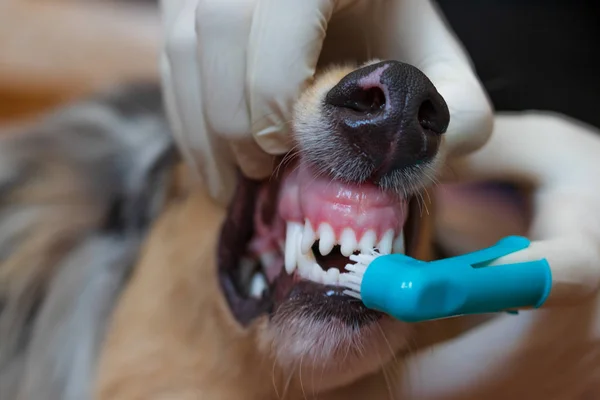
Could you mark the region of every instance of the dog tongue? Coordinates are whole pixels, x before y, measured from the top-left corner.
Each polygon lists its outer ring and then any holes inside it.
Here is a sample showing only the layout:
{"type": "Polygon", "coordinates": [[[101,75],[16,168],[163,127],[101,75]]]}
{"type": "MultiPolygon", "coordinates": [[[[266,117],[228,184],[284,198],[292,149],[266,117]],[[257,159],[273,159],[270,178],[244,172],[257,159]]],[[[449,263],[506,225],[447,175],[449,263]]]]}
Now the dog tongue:
{"type": "Polygon", "coordinates": [[[299,167],[294,169],[284,178],[279,198],[278,211],[283,220],[290,222],[297,222],[303,224],[307,218],[313,227],[317,228],[322,223],[328,223],[333,229],[336,237],[339,237],[345,228],[352,228],[359,239],[368,230],[373,230],[379,238],[390,229],[396,232],[400,232],[406,219],[408,208],[408,203],[389,193],[383,191],[372,183],[355,184],[332,180],[325,176],[319,176],[313,173],[304,163],[300,163],[299,167]]]}

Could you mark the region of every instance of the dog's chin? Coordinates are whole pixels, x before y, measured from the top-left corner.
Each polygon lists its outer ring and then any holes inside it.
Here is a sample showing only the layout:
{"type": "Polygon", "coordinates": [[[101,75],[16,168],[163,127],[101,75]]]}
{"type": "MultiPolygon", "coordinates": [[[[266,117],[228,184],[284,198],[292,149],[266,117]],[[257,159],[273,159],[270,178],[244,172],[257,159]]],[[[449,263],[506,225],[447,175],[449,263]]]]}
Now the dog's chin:
{"type": "Polygon", "coordinates": [[[272,357],[284,376],[301,380],[303,388],[322,391],[346,384],[381,368],[407,346],[411,332],[410,326],[367,308],[358,300],[343,293],[339,278],[352,253],[375,248],[384,253],[397,252],[413,253],[420,228],[418,206],[415,201],[385,192],[370,183],[354,184],[338,182],[314,174],[308,166],[300,162],[287,165],[277,176],[265,182],[252,181],[240,175],[238,187],[222,229],[219,247],[219,273],[221,286],[232,312],[241,325],[258,327],[258,346],[266,357],[272,357]]]}
{"type": "Polygon", "coordinates": [[[411,332],[409,326],[367,310],[359,303],[342,294],[336,287],[326,286],[301,281],[295,284],[287,298],[275,302],[275,310],[268,322],[263,325],[258,337],[260,349],[267,354],[273,355],[281,371],[283,381],[293,380],[305,390],[313,393],[325,391],[349,384],[364,376],[381,369],[400,351],[406,348],[411,332]]]}

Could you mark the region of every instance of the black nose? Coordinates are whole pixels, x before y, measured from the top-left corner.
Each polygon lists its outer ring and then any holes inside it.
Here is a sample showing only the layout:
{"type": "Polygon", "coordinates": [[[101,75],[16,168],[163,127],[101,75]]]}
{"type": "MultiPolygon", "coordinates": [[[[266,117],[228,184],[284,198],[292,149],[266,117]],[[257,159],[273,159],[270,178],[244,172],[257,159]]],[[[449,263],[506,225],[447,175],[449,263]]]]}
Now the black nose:
{"type": "Polygon", "coordinates": [[[350,142],[352,148],[360,150],[361,156],[369,159],[374,168],[373,179],[378,180],[387,173],[424,163],[434,158],[439,149],[442,134],[446,131],[450,119],[448,107],[429,79],[416,67],[396,61],[384,61],[354,71],[343,78],[325,97],[325,103],[337,135],[350,142]]]}

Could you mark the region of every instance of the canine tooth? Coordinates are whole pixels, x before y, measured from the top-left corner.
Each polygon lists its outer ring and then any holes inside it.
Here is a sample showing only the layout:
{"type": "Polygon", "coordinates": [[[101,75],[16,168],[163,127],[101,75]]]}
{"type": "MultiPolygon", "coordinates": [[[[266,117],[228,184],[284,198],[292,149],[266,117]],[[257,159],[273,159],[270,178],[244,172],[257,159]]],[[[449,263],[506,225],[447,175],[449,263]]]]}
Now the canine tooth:
{"type": "Polygon", "coordinates": [[[377,237],[376,238],[376,234],[374,230],[367,230],[369,231],[365,232],[358,245],[360,251],[364,253],[371,251],[375,246],[377,237]]]}
{"type": "Polygon", "coordinates": [[[324,283],[330,285],[338,285],[339,283],[340,271],[336,268],[331,268],[326,271],[326,273],[324,279],[324,283]]]}
{"type": "Polygon", "coordinates": [[[296,251],[297,259],[297,263],[299,271],[301,276],[307,277],[316,261],[314,255],[312,251],[305,253],[300,252],[300,243],[297,242],[296,247],[297,245],[297,253],[296,251]]]}
{"type": "Polygon", "coordinates": [[[340,250],[342,254],[347,257],[356,251],[358,245],[357,242],[356,236],[354,232],[351,228],[345,228],[342,233],[340,239],[341,248],[340,250]]]}
{"type": "Polygon", "coordinates": [[[310,272],[309,280],[310,279],[318,283],[323,283],[324,279],[324,270],[316,263],[314,263],[310,272]]]}
{"type": "Polygon", "coordinates": [[[383,254],[390,254],[392,250],[392,244],[394,237],[394,231],[391,229],[387,231],[386,232],[381,239],[377,247],[378,247],[380,253],[383,254]]]}
{"type": "Polygon", "coordinates": [[[324,256],[328,255],[332,250],[335,244],[335,234],[330,224],[326,223],[322,223],[319,227],[319,252],[324,256]]]}
{"type": "Polygon", "coordinates": [[[301,248],[301,253],[305,253],[309,252],[313,244],[316,240],[316,234],[311,225],[310,220],[306,219],[302,235],[301,248]]]}
{"type": "Polygon", "coordinates": [[[286,241],[285,252],[285,269],[288,274],[292,273],[296,267],[296,262],[298,258],[298,246],[299,236],[302,231],[302,227],[300,224],[293,222],[288,222],[287,225],[286,241]]]}
{"type": "Polygon", "coordinates": [[[405,254],[405,245],[403,231],[401,231],[399,235],[394,239],[393,243],[392,250],[394,254],[405,254]]]}
{"type": "Polygon", "coordinates": [[[265,277],[262,273],[257,272],[253,276],[250,285],[249,295],[252,297],[259,298],[263,295],[262,294],[267,287],[267,283],[265,277]]]}

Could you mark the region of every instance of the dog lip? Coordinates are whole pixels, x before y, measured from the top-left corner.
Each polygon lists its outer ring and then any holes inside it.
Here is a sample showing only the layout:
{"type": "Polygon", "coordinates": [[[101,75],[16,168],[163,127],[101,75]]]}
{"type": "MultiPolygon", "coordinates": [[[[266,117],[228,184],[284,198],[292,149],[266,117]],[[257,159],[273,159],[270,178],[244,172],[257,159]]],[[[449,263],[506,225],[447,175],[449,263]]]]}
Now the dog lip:
{"type": "Polygon", "coordinates": [[[260,299],[242,297],[235,286],[234,281],[230,274],[223,270],[219,270],[219,282],[232,312],[237,321],[243,326],[247,326],[257,317],[262,314],[267,314],[271,312],[273,305],[272,297],[266,291],[260,299]]]}
{"type": "Polygon", "coordinates": [[[303,309],[303,314],[317,320],[330,320],[335,319],[356,328],[378,321],[385,314],[366,308],[362,302],[349,296],[343,294],[343,287],[329,286],[305,280],[299,279],[295,274],[290,275],[283,271],[275,282],[274,301],[274,313],[303,309]]]}
{"type": "Polygon", "coordinates": [[[250,298],[244,295],[237,280],[236,275],[240,260],[243,255],[239,250],[246,247],[252,235],[253,225],[253,218],[257,197],[260,187],[260,182],[249,179],[242,174],[238,172],[238,186],[226,214],[226,218],[221,228],[220,237],[218,241],[218,259],[217,263],[219,283],[225,298],[233,315],[242,326],[246,326],[259,316],[270,312],[273,304],[271,296],[267,293],[259,299],[250,298]]]}

